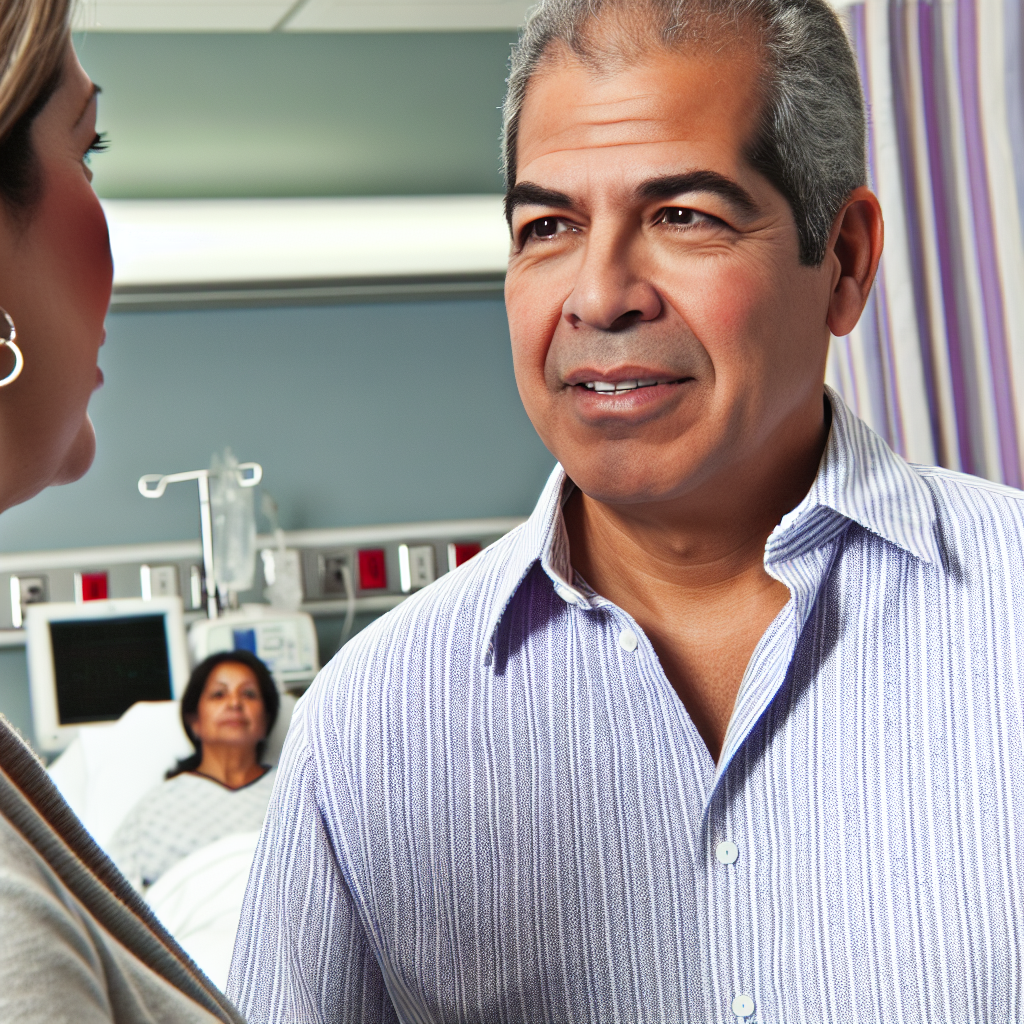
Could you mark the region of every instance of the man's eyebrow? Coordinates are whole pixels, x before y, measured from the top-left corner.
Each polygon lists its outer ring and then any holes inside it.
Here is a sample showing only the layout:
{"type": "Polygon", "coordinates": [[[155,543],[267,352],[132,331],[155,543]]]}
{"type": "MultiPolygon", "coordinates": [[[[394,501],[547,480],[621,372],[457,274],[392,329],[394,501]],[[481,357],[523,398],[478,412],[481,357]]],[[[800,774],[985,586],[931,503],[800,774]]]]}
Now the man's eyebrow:
{"type": "Polygon", "coordinates": [[[735,181],[714,171],[700,170],[682,174],[666,176],[648,180],[635,189],[635,195],[638,199],[647,200],[671,199],[684,194],[697,192],[717,195],[731,203],[743,213],[751,214],[757,211],[757,205],[752,196],[735,181]]]}
{"type": "Polygon", "coordinates": [[[527,205],[551,206],[565,208],[571,208],[573,203],[569,196],[564,193],[542,187],[529,182],[521,182],[512,187],[506,194],[504,201],[505,215],[511,227],[512,214],[517,207],[527,205]]]}
{"type": "Polygon", "coordinates": [[[92,83],[92,87],[88,97],[75,123],[75,127],[80,124],[90,104],[97,95],[102,92],[101,87],[95,83],[92,83]]]}

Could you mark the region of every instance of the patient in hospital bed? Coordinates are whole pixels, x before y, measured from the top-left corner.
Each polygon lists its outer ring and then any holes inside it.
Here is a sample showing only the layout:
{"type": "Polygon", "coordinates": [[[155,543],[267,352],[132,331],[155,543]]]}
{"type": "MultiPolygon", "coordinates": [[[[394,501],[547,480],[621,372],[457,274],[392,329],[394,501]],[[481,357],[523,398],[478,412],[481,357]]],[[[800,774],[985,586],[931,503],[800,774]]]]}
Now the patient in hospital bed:
{"type": "Polygon", "coordinates": [[[145,893],[171,868],[201,849],[233,835],[258,833],[265,816],[273,783],[274,769],[260,763],[265,742],[278,714],[279,698],[275,685],[264,663],[245,650],[214,654],[195,668],[181,702],[181,721],[196,751],[169,771],[166,780],[147,793],[121,823],[106,849],[120,869],[139,890],[145,893]]]}

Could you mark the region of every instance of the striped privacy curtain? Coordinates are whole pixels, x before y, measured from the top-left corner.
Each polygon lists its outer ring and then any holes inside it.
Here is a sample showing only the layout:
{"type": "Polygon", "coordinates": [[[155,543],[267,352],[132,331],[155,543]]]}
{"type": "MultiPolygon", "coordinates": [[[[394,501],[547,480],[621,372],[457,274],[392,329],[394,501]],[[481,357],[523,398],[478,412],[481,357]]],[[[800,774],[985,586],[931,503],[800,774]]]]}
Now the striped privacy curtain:
{"type": "Polygon", "coordinates": [[[885,212],[886,242],[878,278],[861,321],[852,335],[832,340],[827,378],[853,409],[909,461],[938,464],[1021,487],[1024,445],[1024,113],[1024,0],[866,0],[840,7],[858,56],[869,119],[869,175],[885,212]]]}

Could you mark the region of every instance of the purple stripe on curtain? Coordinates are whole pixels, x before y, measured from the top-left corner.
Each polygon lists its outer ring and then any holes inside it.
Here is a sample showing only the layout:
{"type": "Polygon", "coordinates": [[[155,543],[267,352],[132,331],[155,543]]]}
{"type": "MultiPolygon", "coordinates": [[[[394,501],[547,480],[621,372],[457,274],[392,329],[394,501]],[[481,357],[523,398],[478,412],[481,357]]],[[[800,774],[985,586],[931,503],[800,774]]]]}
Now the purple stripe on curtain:
{"type": "Polygon", "coordinates": [[[1004,3],[1005,21],[1005,54],[1007,77],[1006,99],[1010,142],[1014,160],[1014,167],[1019,209],[1024,212],[1024,14],[1022,4],[1015,1],[1004,3]]]}
{"type": "Polygon", "coordinates": [[[971,200],[974,222],[975,246],[979,264],[988,351],[991,368],[999,438],[999,450],[1003,481],[1018,488],[1022,482],[1003,313],[1002,297],[992,226],[991,201],[980,120],[981,114],[978,78],[976,10],[974,0],[959,0],[957,8],[959,72],[971,200]]]}
{"type": "MultiPolygon", "coordinates": [[[[897,396],[894,362],[889,327],[888,306],[885,292],[883,255],[868,304],[861,319],[867,344],[866,361],[870,363],[873,378],[878,381],[878,389],[871,394],[875,426],[893,449],[902,454],[906,451],[905,440],[897,396]]],[[[867,104],[868,120],[868,165],[872,186],[877,182],[871,91],[867,74],[868,60],[866,30],[866,14],[863,4],[856,4],[849,12],[861,86],[867,104]]]]}
{"type": "Polygon", "coordinates": [[[974,474],[979,470],[974,446],[972,442],[960,318],[957,300],[962,284],[954,268],[954,242],[950,211],[956,200],[950,195],[949,178],[945,170],[943,128],[949,124],[945,86],[935,55],[939,29],[932,3],[920,3],[918,7],[920,48],[926,133],[941,286],[947,347],[957,435],[962,471],[974,474]]]}
{"type": "Polygon", "coordinates": [[[949,461],[944,444],[939,413],[933,348],[932,344],[933,332],[927,294],[922,247],[923,237],[920,220],[920,200],[917,183],[917,170],[908,105],[911,89],[908,79],[911,65],[907,59],[908,45],[916,45],[916,41],[907,39],[907,5],[902,2],[892,2],[889,8],[890,70],[894,101],[894,115],[901,173],[901,182],[908,238],[911,276],[931,434],[939,461],[948,465],[949,461]]]}

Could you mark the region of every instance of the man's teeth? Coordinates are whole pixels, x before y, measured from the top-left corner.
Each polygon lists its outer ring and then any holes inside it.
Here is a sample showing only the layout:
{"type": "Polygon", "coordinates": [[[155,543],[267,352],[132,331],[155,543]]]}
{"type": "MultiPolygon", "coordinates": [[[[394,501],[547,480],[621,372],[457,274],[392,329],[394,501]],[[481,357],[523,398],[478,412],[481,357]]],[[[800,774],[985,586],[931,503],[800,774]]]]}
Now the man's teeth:
{"type": "Polygon", "coordinates": [[[583,387],[589,390],[602,393],[615,393],[629,391],[641,388],[655,386],[661,383],[670,383],[670,381],[661,381],[657,379],[634,379],[615,382],[597,381],[583,383],[583,387]]]}

